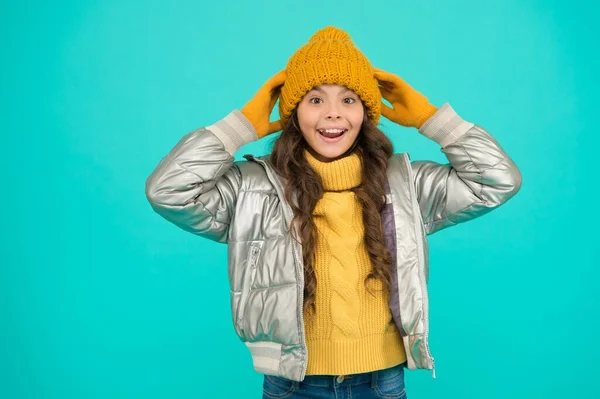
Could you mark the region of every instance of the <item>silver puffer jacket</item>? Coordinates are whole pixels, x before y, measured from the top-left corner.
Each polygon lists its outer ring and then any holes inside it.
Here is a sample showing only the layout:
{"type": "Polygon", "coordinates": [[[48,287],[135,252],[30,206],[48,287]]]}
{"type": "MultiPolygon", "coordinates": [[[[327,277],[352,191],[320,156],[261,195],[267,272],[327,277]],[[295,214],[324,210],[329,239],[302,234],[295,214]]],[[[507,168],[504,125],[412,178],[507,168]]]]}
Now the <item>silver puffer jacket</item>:
{"type": "MultiPolygon", "coordinates": [[[[186,134],[161,161],[146,181],[146,195],[155,211],[182,229],[212,240],[228,244],[228,270],[233,323],[238,336],[249,348],[256,371],[299,381],[304,380],[307,364],[307,353],[303,315],[303,266],[301,245],[293,239],[288,229],[293,213],[284,196],[285,181],[275,172],[267,157],[245,156],[246,161],[234,162],[233,154],[244,144],[258,139],[252,125],[237,109],[221,121],[186,134]]],[[[476,218],[500,206],[517,193],[521,185],[520,170],[490,134],[482,128],[460,118],[448,104],[444,104],[418,131],[438,143],[450,164],[441,164],[429,161],[411,161],[408,153],[396,154],[388,161],[387,204],[382,214],[386,243],[393,256],[395,267],[389,305],[394,319],[402,335],[409,369],[435,369],[428,341],[428,248],[426,236],[450,226],[476,218]]]]}

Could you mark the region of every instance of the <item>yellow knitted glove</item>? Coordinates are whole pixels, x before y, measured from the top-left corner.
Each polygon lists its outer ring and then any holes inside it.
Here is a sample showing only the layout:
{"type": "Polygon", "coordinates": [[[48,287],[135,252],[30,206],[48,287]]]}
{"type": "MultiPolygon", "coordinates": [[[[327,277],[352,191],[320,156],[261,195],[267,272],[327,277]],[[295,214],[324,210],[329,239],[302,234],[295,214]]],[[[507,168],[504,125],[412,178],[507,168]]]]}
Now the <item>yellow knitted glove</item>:
{"type": "Polygon", "coordinates": [[[380,91],[383,97],[393,105],[393,109],[381,102],[381,113],[388,119],[403,126],[420,128],[437,110],[435,106],[429,103],[428,99],[422,94],[411,87],[411,86],[398,76],[380,69],[374,68],[374,77],[378,80],[380,91]]]}
{"type": "Polygon", "coordinates": [[[254,96],[241,110],[241,111],[252,124],[259,138],[261,138],[269,134],[282,130],[283,127],[280,119],[274,122],[269,121],[270,115],[279,96],[281,88],[285,81],[286,77],[285,70],[282,70],[270,78],[258,91],[254,96]]]}

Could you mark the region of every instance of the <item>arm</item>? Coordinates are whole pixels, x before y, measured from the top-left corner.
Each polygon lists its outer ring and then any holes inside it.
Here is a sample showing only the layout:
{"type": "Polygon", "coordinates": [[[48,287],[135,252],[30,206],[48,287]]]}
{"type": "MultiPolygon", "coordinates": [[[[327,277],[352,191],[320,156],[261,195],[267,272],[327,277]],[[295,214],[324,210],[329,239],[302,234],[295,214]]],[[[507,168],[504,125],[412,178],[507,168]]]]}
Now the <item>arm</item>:
{"type": "Polygon", "coordinates": [[[218,242],[227,242],[229,224],[236,204],[236,200],[241,181],[240,171],[233,161],[233,154],[244,144],[258,139],[253,127],[240,111],[234,110],[222,120],[210,126],[200,128],[184,136],[161,161],[146,181],[146,195],[153,209],[164,218],[185,230],[218,242]]]}
{"type": "Polygon", "coordinates": [[[201,128],[186,135],[177,144],[161,161],[155,170],[146,181],[146,195],[154,210],[166,219],[185,230],[218,242],[227,242],[230,221],[236,205],[237,196],[242,182],[240,170],[233,162],[233,155],[242,145],[282,129],[282,121],[269,122],[269,118],[286,78],[285,69],[268,79],[252,98],[240,111],[234,110],[222,120],[210,126],[201,128]]]}
{"type": "Polygon", "coordinates": [[[440,144],[450,163],[440,164],[430,161],[413,161],[412,166],[417,196],[427,234],[432,234],[447,227],[474,219],[487,213],[503,204],[516,194],[521,187],[522,177],[519,169],[490,134],[479,126],[465,121],[457,115],[449,104],[445,104],[429,119],[420,127],[419,132],[440,144]]]}

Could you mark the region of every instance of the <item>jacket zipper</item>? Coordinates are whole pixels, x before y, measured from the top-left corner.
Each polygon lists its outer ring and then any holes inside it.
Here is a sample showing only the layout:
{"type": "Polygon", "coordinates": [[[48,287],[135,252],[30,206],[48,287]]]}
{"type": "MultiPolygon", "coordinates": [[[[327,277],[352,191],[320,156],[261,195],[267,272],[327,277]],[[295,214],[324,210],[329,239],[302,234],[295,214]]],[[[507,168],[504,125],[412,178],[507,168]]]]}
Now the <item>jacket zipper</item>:
{"type": "Polygon", "coordinates": [[[240,300],[240,306],[237,319],[240,326],[243,319],[246,304],[252,284],[255,278],[256,270],[256,261],[260,252],[260,248],[258,244],[252,244],[250,248],[250,254],[249,259],[247,265],[247,269],[246,273],[245,282],[242,293],[243,296],[240,300]]]}
{"type": "MultiPolygon", "coordinates": [[[[277,182],[274,177],[270,166],[264,161],[256,158],[252,155],[245,155],[245,158],[255,161],[263,166],[278,195],[281,200],[288,223],[293,219],[293,213],[291,207],[287,202],[279,184],[277,182]]],[[[292,251],[295,263],[295,269],[297,281],[302,282],[302,288],[304,285],[304,277],[302,273],[303,265],[297,251],[298,244],[292,237],[292,251]]],[[[300,296],[299,305],[297,309],[300,321],[300,329],[301,346],[306,350],[306,343],[303,315],[304,290],[300,288],[299,296],[300,296]]],[[[304,358],[303,366],[300,378],[301,382],[304,378],[307,370],[307,359],[304,358]]],[[[292,225],[290,228],[294,228],[292,225]]]]}
{"type": "Polygon", "coordinates": [[[428,306],[429,302],[424,269],[424,256],[422,247],[419,243],[424,233],[421,229],[421,221],[418,216],[420,211],[417,204],[416,190],[412,180],[412,169],[410,161],[410,156],[407,152],[407,155],[403,157],[407,166],[407,171],[409,176],[409,180],[408,182],[412,198],[411,202],[413,209],[413,215],[415,222],[416,229],[418,230],[419,236],[416,241],[418,248],[420,266],[419,270],[421,287],[424,300],[423,303],[423,311],[425,318],[425,323],[424,340],[427,356],[431,359],[432,371],[432,378],[436,379],[435,370],[434,359],[430,351],[428,338],[429,329],[428,306]]]}

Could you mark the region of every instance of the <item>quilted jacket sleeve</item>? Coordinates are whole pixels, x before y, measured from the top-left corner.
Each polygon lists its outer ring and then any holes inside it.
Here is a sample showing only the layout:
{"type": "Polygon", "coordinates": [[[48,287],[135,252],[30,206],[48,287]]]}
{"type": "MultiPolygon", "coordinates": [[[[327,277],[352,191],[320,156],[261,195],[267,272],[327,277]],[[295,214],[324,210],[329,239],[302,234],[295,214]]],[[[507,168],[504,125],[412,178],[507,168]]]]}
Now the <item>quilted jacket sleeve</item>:
{"type": "Polygon", "coordinates": [[[154,210],[164,218],[185,230],[206,238],[219,242],[227,242],[229,224],[236,205],[236,201],[241,182],[241,177],[239,169],[234,162],[233,154],[245,143],[256,140],[257,136],[251,124],[237,109],[213,125],[200,128],[185,135],[162,159],[146,181],[145,190],[147,198],[154,210]]]}
{"type": "Polygon", "coordinates": [[[431,234],[448,227],[474,219],[487,213],[503,204],[515,195],[521,187],[522,178],[519,169],[497,142],[486,130],[479,126],[465,121],[457,115],[449,104],[444,104],[421,128],[419,132],[440,144],[443,152],[449,160],[449,164],[441,164],[430,161],[415,161],[411,162],[418,200],[425,227],[426,233],[431,234]]]}

